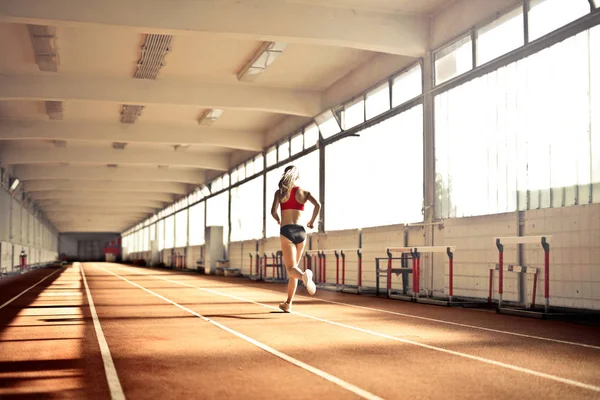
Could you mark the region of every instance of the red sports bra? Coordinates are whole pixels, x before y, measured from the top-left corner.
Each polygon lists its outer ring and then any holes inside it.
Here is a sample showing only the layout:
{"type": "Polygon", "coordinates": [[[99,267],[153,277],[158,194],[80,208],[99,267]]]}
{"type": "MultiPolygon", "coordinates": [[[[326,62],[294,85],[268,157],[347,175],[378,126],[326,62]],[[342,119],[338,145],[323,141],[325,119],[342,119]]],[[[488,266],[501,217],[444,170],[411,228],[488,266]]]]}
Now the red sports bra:
{"type": "Polygon", "coordinates": [[[289,198],[286,202],[282,203],[280,203],[281,209],[282,210],[292,209],[299,210],[304,210],[304,204],[300,203],[296,200],[296,193],[298,188],[297,186],[293,188],[292,189],[290,193],[289,198]]]}

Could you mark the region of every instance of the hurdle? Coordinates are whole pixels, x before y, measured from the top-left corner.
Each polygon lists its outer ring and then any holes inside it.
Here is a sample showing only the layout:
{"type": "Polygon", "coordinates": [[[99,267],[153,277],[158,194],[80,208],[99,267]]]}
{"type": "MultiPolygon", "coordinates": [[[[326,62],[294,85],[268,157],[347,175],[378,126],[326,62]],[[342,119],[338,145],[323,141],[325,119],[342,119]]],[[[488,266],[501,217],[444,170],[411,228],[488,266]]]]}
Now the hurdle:
{"type": "Polygon", "coordinates": [[[278,283],[287,282],[287,275],[283,263],[282,253],[280,250],[275,253],[271,253],[271,257],[266,254],[268,253],[264,253],[261,261],[261,279],[266,282],[278,283]],[[268,276],[267,268],[272,268],[270,279],[268,276]],[[268,262],[269,258],[271,259],[271,263],[268,262]]]}
{"type": "Polygon", "coordinates": [[[548,235],[544,235],[542,236],[524,236],[502,237],[494,237],[494,242],[498,250],[499,254],[498,273],[499,277],[498,290],[499,299],[498,304],[498,309],[502,310],[503,294],[504,250],[504,245],[509,244],[540,244],[544,250],[545,255],[544,260],[544,290],[545,306],[544,304],[545,313],[548,313],[549,309],[549,285],[550,244],[552,236],[548,235]]]}
{"type": "Polygon", "coordinates": [[[342,260],[341,292],[348,293],[361,294],[362,290],[362,251],[358,248],[353,249],[340,249],[339,253],[342,260]],[[352,253],[356,253],[358,258],[357,275],[357,285],[346,285],[346,255],[352,253]]]}
{"type": "MultiPolygon", "coordinates": [[[[538,269],[533,267],[520,266],[516,265],[509,264],[503,266],[504,272],[512,272],[522,274],[533,274],[533,282],[531,303],[530,308],[534,309],[535,307],[536,296],[537,288],[537,279],[538,269]]],[[[499,271],[499,265],[497,264],[490,265],[489,286],[488,303],[491,304],[493,299],[492,300],[493,286],[493,277],[494,271],[499,271]]]]}
{"type": "Polygon", "coordinates": [[[386,257],[375,257],[376,271],[376,293],[378,297],[380,293],[380,278],[386,277],[386,297],[408,301],[412,301],[418,293],[415,293],[415,260],[412,256],[412,247],[390,247],[386,248],[386,257]],[[403,288],[401,294],[395,293],[392,292],[392,273],[399,275],[402,274],[402,280],[403,288]],[[413,273],[413,291],[410,295],[408,292],[408,274],[413,273]],[[393,268],[393,260],[401,260],[401,268],[393,268]],[[385,260],[387,260],[387,264],[385,268],[380,267],[380,262],[385,260]],[[408,267],[408,259],[412,259],[412,268],[408,267]],[[400,253],[400,257],[393,257],[393,253],[400,253]]]}
{"type": "Polygon", "coordinates": [[[260,267],[260,254],[257,252],[254,253],[250,252],[249,255],[250,260],[249,269],[249,273],[248,278],[251,280],[262,280],[262,271],[260,267]],[[251,273],[253,272],[253,265],[255,266],[256,272],[255,274],[251,273]]]}

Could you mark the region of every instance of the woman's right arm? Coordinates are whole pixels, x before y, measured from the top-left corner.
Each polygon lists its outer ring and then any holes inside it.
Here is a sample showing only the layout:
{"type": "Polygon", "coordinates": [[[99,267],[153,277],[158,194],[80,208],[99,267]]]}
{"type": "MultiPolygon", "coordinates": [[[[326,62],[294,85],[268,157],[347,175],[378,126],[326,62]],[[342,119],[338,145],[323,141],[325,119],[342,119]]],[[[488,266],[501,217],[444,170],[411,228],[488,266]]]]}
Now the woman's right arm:
{"type": "Polygon", "coordinates": [[[279,191],[278,189],[275,193],[273,201],[271,210],[271,214],[273,217],[277,222],[279,224],[281,223],[280,218],[277,212],[277,211],[279,204],[279,191]]]}

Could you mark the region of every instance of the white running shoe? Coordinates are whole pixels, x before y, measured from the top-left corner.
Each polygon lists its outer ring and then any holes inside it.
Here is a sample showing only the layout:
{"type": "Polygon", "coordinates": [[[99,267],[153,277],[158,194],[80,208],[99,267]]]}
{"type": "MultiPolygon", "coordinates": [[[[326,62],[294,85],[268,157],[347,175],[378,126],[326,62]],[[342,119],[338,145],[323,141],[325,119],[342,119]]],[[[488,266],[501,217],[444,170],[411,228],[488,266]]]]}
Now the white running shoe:
{"type": "Polygon", "coordinates": [[[312,270],[308,269],[307,269],[302,277],[302,281],[306,287],[308,292],[310,295],[314,295],[316,291],[316,286],[312,279],[313,274],[312,270]]]}
{"type": "Polygon", "coordinates": [[[286,302],[283,302],[279,304],[279,308],[283,311],[286,312],[291,312],[291,306],[290,304],[286,302]]]}

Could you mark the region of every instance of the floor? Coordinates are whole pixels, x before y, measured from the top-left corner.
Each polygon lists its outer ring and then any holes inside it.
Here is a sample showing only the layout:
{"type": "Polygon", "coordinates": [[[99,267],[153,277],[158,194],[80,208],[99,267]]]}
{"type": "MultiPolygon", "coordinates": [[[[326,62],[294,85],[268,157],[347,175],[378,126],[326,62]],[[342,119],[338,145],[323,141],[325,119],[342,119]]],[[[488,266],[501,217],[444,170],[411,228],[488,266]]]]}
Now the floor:
{"type": "Polygon", "coordinates": [[[513,399],[517,398],[558,399],[600,399],[600,326],[532,319],[473,309],[451,308],[319,290],[311,297],[300,284],[291,314],[281,312],[277,306],[285,297],[285,285],[250,281],[243,278],[211,277],[194,273],[99,263],[86,263],[63,268],[46,268],[0,280],[0,399],[274,399],[304,399],[313,396],[330,399],[513,399]]]}

